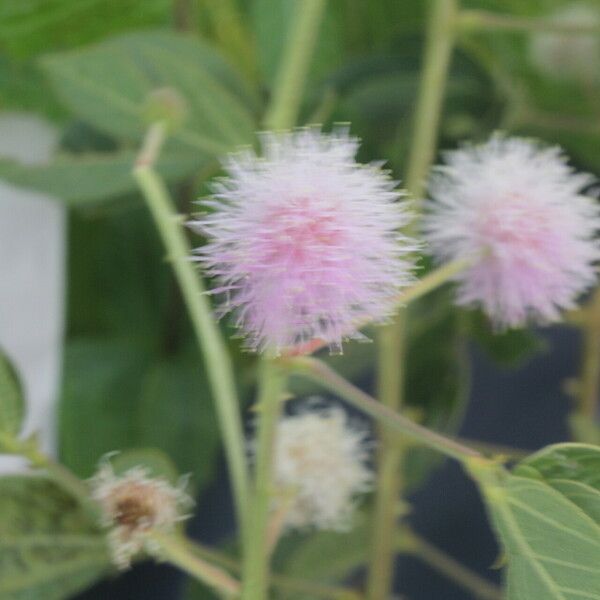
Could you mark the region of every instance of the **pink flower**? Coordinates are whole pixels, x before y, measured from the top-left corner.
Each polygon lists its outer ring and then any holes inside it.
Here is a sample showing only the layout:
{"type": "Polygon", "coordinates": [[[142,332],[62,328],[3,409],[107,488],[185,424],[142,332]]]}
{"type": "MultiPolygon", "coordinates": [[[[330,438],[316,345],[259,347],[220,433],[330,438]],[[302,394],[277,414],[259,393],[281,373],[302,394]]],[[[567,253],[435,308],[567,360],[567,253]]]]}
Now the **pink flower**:
{"type": "Polygon", "coordinates": [[[317,338],[325,340],[332,349],[340,350],[342,339],[359,336],[355,329],[357,319],[381,320],[393,314],[397,292],[411,281],[411,264],[406,256],[416,245],[399,233],[409,220],[406,207],[388,174],[376,165],[362,165],[354,162],[359,143],[344,131],[326,135],[315,129],[306,129],[288,133],[262,135],[263,158],[249,150],[229,157],[225,165],[228,176],[214,186],[214,197],[204,203],[215,211],[193,223],[193,227],[208,236],[208,243],[197,251],[204,266],[221,284],[214,292],[224,293],[225,301],[220,312],[235,311],[237,324],[247,336],[250,348],[281,350],[317,338]]]}
{"type": "Polygon", "coordinates": [[[430,212],[425,221],[426,234],[435,254],[440,261],[474,257],[474,265],[459,275],[458,304],[480,306],[499,327],[521,326],[529,319],[546,322],[558,319],[560,310],[571,308],[581,293],[597,281],[595,262],[600,258],[600,250],[595,235],[600,226],[599,210],[595,200],[582,195],[581,191],[593,181],[590,175],[573,173],[559,147],[543,148],[533,141],[495,135],[485,144],[446,153],[446,165],[438,168],[430,182],[430,212]]]}

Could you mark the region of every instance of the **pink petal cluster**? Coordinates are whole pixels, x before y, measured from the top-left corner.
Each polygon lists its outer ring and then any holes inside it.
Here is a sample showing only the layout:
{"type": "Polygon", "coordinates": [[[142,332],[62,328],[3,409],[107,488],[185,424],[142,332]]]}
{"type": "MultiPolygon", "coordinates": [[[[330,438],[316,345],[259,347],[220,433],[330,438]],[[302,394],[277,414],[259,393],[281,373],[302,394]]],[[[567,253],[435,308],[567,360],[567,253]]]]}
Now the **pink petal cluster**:
{"type": "Polygon", "coordinates": [[[425,223],[425,233],[439,261],[474,258],[474,265],[456,277],[459,281],[458,304],[482,307],[498,327],[520,326],[529,320],[545,323],[557,319],[562,309],[572,308],[579,295],[597,281],[595,262],[600,258],[600,251],[596,235],[600,225],[599,209],[596,200],[582,195],[582,190],[594,182],[590,175],[575,173],[558,147],[543,147],[530,140],[495,135],[486,144],[446,153],[446,165],[438,168],[431,179],[429,189],[432,200],[425,223]]]}
{"type": "Polygon", "coordinates": [[[249,150],[230,156],[224,165],[228,176],[215,185],[213,198],[203,203],[213,210],[191,226],[208,237],[208,243],[197,251],[203,265],[219,282],[218,292],[226,296],[221,313],[232,311],[251,348],[281,350],[318,338],[327,342],[332,349],[340,350],[343,339],[360,335],[355,331],[357,319],[381,320],[393,313],[397,293],[411,281],[411,264],[407,257],[416,245],[399,233],[409,220],[406,205],[388,174],[377,165],[361,165],[354,160],[360,142],[341,130],[325,135],[317,129],[304,129],[289,133],[262,135],[262,157],[249,150]]]}

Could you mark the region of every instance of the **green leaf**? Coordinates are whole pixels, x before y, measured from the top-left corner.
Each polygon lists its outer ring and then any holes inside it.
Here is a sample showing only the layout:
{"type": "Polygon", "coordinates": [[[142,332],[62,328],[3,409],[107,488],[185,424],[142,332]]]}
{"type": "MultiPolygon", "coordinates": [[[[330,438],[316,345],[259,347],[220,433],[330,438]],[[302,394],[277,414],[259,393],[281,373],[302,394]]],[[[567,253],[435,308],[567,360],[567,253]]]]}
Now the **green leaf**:
{"type": "Polygon", "coordinates": [[[559,444],[545,449],[521,462],[511,475],[496,467],[485,467],[473,470],[481,485],[495,525],[504,546],[508,565],[507,586],[509,600],[526,600],[541,598],[548,600],[593,600],[600,597],[600,448],[582,444],[559,444]]]}
{"type": "Polygon", "coordinates": [[[12,53],[19,56],[29,56],[38,52],[64,48],[86,43],[110,33],[142,27],[168,23],[171,17],[171,4],[169,0],[119,0],[118,4],[102,0],[82,0],[78,2],[71,0],[11,0],[0,3],[0,37],[4,46],[12,53]]]}
{"type": "MultiPolygon", "coordinates": [[[[337,583],[354,570],[367,562],[371,541],[370,523],[366,513],[356,513],[351,531],[344,532],[331,532],[321,531],[295,535],[283,540],[282,549],[282,556],[276,559],[274,570],[283,575],[316,583],[337,583]]],[[[289,600],[312,600],[313,596],[307,596],[306,592],[282,591],[277,596],[289,600]]]]}
{"type": "Polygon", "coordinates": [[[54,119],[64,116],[64,110],[58,103],[50,91],[46,80],[38,68],[29,61],[23,62],[13,60],[0,50],[0,103],[3,111],[9,110],[28,111],[45,114],[54,119]]]}
{"type": "Polygon", "coordinates": [[[207,482],[212,476],[219,440],[219,432],[215,417],[209,390],[199,358],[195,352],[190,356],[179,356],[155,363],[146,373],[141,383],[141,392],[137,407],[138,444],[151,445],[161,449],[171,457],[181,473],[191,474],[190,487],[196,490],[207,482]]]}
{"type": "Polygon", "coordinates": [[[139,457],[164,463],[159,457],[164,452],[176,466],[174,470],[184,474],[191,474],[190,489],[193,494],[211,478],[220,438],[211,400],[199,358],[196,353],[179,353],[169,360],[159,358],[143,342],[130,340],[99,340],[89,339],[70,343],[66,350],[63,394],[61,402],[61,457],[66,464],[81,476],[88,477],[94,472],[101,457],[113,451],[122,452],[112,460],[133,466],[139,447],[154,449],[154,460],[145,449],[139,457]]]}
{"type": "MultiPolygon", "coordinates": [[[[124,151],[112,154],[106,153],[73,156],[65,155],[46,165],[25,165],[5,160],[0,162],[0,178],[18,186],[34,189],[61,200],[67,205],[76,207],[135,192],[137,187],[131,173],[135,158],[135,152],[124,151]]],[[[168,153],[160,156],[155,169],[168,181],[176,181],[194,172],[202,162],[202,157],[184,153],[168,153]]]]}
{"type": "Polygon", "coordinates": [[[469,316],[469,332],[491,358],[499,364],[509,367],[517,367],[522,365],[537,354],[547,349],[547,343],[538,335],[529,329],[511,329],[503,331],[495,331],[486,316],[479,312],[471,312],[469,316]]]}
{"type": "Polygon", "coordinates": [[[163,452],[154,448],[133,448],[128,450],[121,452],[110,458],[110,462],[115,473],[120,475],[135,467],[142,467],[146,469],[150,477],[158,478],[162,478],[175,485],[179,479],[179,474],[176,467],[171,459],[163,452]]]}
{"type": "MultiPolygon", "coordinates": [[[[165,252],[145,204],[138,202],[121,211],[115,204],[114,210],[90,216],[89,211],[74,211],[69,221],[69,255],[68,318],[70,338],[81,337],[145,337],[150,345],[159,343],[164,333],[163,319],[177,307],[177,296],[173,297],[172,288],[177,284],[173,281],[169,265],[164,260],[165,252]]],[[[179,324],[179,319],[174,319],[175,326],[179,324]]]]}
{"type": "Polygon", "coordinates": [[[62,395],[60,407],[60,451],[63,462],[81,477],[90,477],[95,471],[99,460],[107,453],[124,450],[138,445],[134,433],[134,425],[137,414],[137,403],[140,392],[140,382],[150,362],[145,346],[135,341],[112,339],[102,340],[88,339],[71,342],[66,348],[62,395]]]}
{"type": "Polygon", "coordinates": [[[559,480],[571,480],[589,486],[600,495],[600,446],[572,443],[562,443],[549,446],[523,460],[515,470],[515,474],[522,474],[527,475],[533,468],[549,485],[553,485],[559,480]]]}
{"type": "Polygon", "coordinates": [[[8,476],[0,478],[0,597],[4,600],[63,600],[71,597],[110,571],[110,565],[104,538],[81,510],[77,502],[48,478],[30,476],[8,476]]]}
{"type": "Polygon", "coordinates": [[[117,37],[88,48],[44,57],[42,65],[50,79],[59,98],[75,113],[99,129],[120,139],[139,140],[147,129],[145,106],[152,91],[166,87],[174,89],[184,100],[187,110],[187,117],[183,125],[171,134],[179,148],[218,155],[236,146],[251,141],[255,127],[254,119],[246,107],[251,100],[242,82],[215,51],[197,39],[169,32],[144,32],[117,37]]]}
{"type": "Polygon", "coordinates": [[[25,406],[22,388],[17,373],[6,356],[0,353],[0,433],[16,436],[20,433],[25,412],[25,406]]]}

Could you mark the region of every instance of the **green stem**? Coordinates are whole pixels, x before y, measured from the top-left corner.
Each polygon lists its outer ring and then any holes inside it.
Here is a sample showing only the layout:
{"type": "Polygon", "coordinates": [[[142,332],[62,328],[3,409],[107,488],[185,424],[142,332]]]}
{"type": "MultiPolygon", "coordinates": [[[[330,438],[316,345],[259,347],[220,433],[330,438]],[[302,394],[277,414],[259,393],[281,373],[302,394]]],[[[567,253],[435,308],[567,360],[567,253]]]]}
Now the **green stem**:
{"type": "Polygon", "coordinates": [[[33,438],[23,440],[7,435],[0,435],[0,451],[3,452],[22,456],[28,460],[32,467],[42,469],[57,483],[66,491],[78,500],[79,504],[87,510],[93,518],[97,516],[97,509],[90,496],[89,490],[85,482],[78,478],[68,469],[40,451],[37,441],[33,438]]]}
{"type": "Polygon", "coordinates": [[[152,168],[161,144],[161,131],[164,138],[164,125],[156,124],[150,131],[133,173],[144,196],[164,245],[178,281],[204,361],[207,375],[213,394],[229,467],[236,509],[241,530],[245,531],[245,511],[248,494],[248,475],[246,463],[244,438],[232,364],[224,341],[216,323],[202,282],[191,261],[192,250],[182,228],[182,217],[178,215],[164,183],[152,168]]]}
{"type": "Polygon", "coordinates": [[[468,591],[476,598],[480,600],[502,600],[503,594],[499,588],[484,578],[475,573],[450,556],[415,533],[409,530],[404,530],[399,537],[397,551],[408,553],[418,558],[435,570],[468,591]]]}
{"type": "Polygon", "coordinates": [[[391,431],[402,436],[401,443],[407,436],[417,442],[456,460],[463,462],[477,457],[484,465],[487,461],[479,452],[473,449],[414,422],[381,403],[339,375],[325,363],[313,357],[282,358],[279,363],[290,369],[291,372],[308,378],[318,384],[343,398],[354,407],[370,416],[391,431]]]}
{"type": "MultiPolygon", "coordinates": [[[[424,190],[425,178],[434,159],[438,128],[453,45],[458,12],[458,0],[433,0],[427,28],[424,62],[416,108],[411,151],[405,180],[407,189],[418,211],[424,190]]],[[[384,432],[381,439],[374,517],[373,548],[367,584],[367,597],[371,600],[384,600],[389,597],[392,585],[394,554],[393,537],[397,521],[397,505],[401,487],[401,475],[403,468],[404,446],[384,432]]],[[[407,309],[400,311],[394,323],[383,329],[379,336],[378,392],[382,408],[410,424],[414,436],[417,425],[396,414],[404,404],[406,337],[406,323],[407,309]]],[[[438,286],[443,279],[433,277],[430,288],[423,284],[423,293],[438,286]]],[[[429,442],[438,442],[431,437],[438,435],[425,429],[429,442]]]]}
{"type": "Polygon", "coordinates": [[[584,35],[600,35],[600,26],[596,24],[584,23],[580,24],[564,23],[546,18],[522,17],[491,12],[483,10],[465,10],[460,12],[459,23],[462,30],[479,32],[490,31],[532,32],[536,31],[577,36],[584,35]]]}
{"type": "MultiPolygon", "coordinates": [[[[255,469],[255,487],[251,505],[250,519],[243,561],[242,575],[244,600],[265,600],[269,586],[269,568],[270,556],[268,522],[273,463],[273,448],[280,409],[281,398],[285,389],[286,379],[284,372],[269,358],[263,358],[260,365],[259,419],[255,469]]],[[[325,7],[325,0],[305,0],[295,3],[295,13],[291,21],[292,28],[279,69],[273,97],[264,121],[268,128],[275,130],[293,127],[296,122],[311,59],[316,45],[320,23],[325,7]]]]}
{"type": "MultiPolygon", "coordinates": [[[[373,515],[372,547],[367,585],[367,597],[371,600],[383,600],[389,597],[393,581],[394,559],[394,542],[398,513],[399,494],[402,487],[403,466],[405,453],[402,441],[381,423],[379,453],[377,467],[377,478],[375,504],[373,515]]],[[[406,307],[399,311],[394,323],[384,328],[378,336],[378,369],[377,378],[378,396],[382,407],[397,415],[402,406],[405,381],[406,325],[406,307]]]]}
{"type": "Polygon", "coordinates": [[[153,533],[152,538],[160,547],[160,557],[211,587],[225,598],[237,598],[240,593],[240,583],[221,568],[201,558],[189,548],[187,540],[182,537],[167,536],[163,534],[153,533]]]}
{"type": "Polygon", "coordinates": [[[295,2],[295,11],[290,22],[291,29],[278,72],[271,105],[265,117],[265,124],[267,128],[274,130],[293,127],[297,120],[301,104],[304,85],[308,74],[310,63],[318,37],[319,27],[327,0],[304,0],[300,2],[295,2]]]}
{"type": "Polygon", "coordinates": [[[457,20],[459,12],[457,0],[433,0],[427,30],[423,69],[417,102],[413,132],[413,140],[405,181],[406,188],[413,198],[419,200],[423,193],[427,174],[434,159],[438,130],[451,56],[455,38],[457,20]]]}
{"type": "MultiPolygon", "coordinates": [[[[332,600],[361,600],[361,595],[356,591],[348,588],[326,585],[282,575],[271,574],[271,586],[285,592],[302,593],[310,597],[314,596],[332,600]]],[[[201,558],[236,573],[241,572],[241,567],[237,561],[221,552],[201,545],[197,543],[188,542],[188,547],[201,558]]]]}
{"type": "Polygon", "coordinates": [[[196,19],[195,2],[192,0],[172,0],[172,10],[174,26],[176,31],[185,32],[193,32],[195,29],[196,19]]]}
{"type": "Polygon", "coordinates": [[[579,400],[578,412],[587,419],[594,423],[598,417],[598,405],[600,398],[600,287],[594,293],[586,309],[586,321],[583,329],[584,343],[582,368],[579,382],[577,388],[579,400]]]}
{"type": "Polygon", "coordinates": [[[457,275],[464,271],[473,265],[476,260],[475,258],[468,258],[466,259],[459,259],[449,262],[430,272],[412,286],[404,290],[398,297],[398,303],[401,305],[406,305],[418,299],[451,280],[457,275]]]}
{"type": "Polygon", "coordinates": [[[256,54],[254,41],[248,28],[243,19],[238,6],[234,0],[202,0],[202,4],[206,10],[211,23],[213,34],[218,44],[242,70],[250,80],[255,80],[257,73],[256,54]]]}
{"type": "Polygon", "coordinates": [[[242,599],[247,600],[265,600],[269,584],[269,573],[268,524],[271,493],[274,449],[276,430],[280,412],[282,398],[285,390],[286,378],[284,373],[273,360],[263,359],[260,365],[259,382],[259,401],[257,409],[259,415],[255,461],[255,487],[251,507],[247,542],[243,563],[243,590],[242,599]]]}

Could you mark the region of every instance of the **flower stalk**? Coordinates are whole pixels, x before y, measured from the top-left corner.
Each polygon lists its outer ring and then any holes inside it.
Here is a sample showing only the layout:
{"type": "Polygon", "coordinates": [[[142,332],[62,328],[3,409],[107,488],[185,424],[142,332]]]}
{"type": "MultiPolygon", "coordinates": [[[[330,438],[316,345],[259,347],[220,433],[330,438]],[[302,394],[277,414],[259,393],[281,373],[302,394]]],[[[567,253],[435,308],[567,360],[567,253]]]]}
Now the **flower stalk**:
{"type": "Polygon", "coordinates": [[[592,296],[585,310],[585,321],[582,329],[583,339],[583,355],[581,373],[577,387],[577,394],[579,401],[577,409],[578,413],[593,423],[598,419],[598,404],[600,400],[600,288],[598,288],[592,296]]]}
{"type": "Polygon", "coordinates": [[[503,594],[499,588],[463,565],[411,530],[405,529],[399,534],[397,549],[401,552],[411,555],[419,559],[436,571],[459,585],[472,594],[474,598],[481,600],[502,600],[503,594]]]}
{"type": "Polygon", "coordinates": [[[459,461],[464,462],[475,457],[485,461],[481,453],[476,450],[440,434],[414,422],[385,405],[363,391],[345,379],[323,362],[313,357],[281,358],[278,362],[292,373],[308,378],[344,399],[354,407],[373,418],[389,431],[393,432],[396,440],[400,435],[402,439],[408,437],[421,444],[459,461]]]}
{"type": "Polygon", "coordinates": [[[310,63],[317,41],[320,24],[326,5],[326,0],[306,0],[295,3],[295,12],[291,20],[291,30],[278,73],[271,104],[265,118],[265,126],[270,130],[286,129],[294,126],[297,121],[302,99],[302,93],[309,69],[310,63]]]}
{"type": "MultiPolygon", "coordinates": [[[[424,62],[415,115],[413,141],[405,180],[407,189],[418,211],[427,173],[434,159],[438,128],[459,11],[457,0],[433,0],[427,28],[424,62]]],[[[373,547],[367,585],[367,597],[371,600],[383,600],[389,596],[392,585],[394,553],[393,538],[397,520],[396,507],[400,491],[404,452],[404,447],[384,431],[382,435],[373,527],[373,547]]],[[[379,336],[378,393],[383,408],[396,415],[404,403],[406,336],[406,322],[407,310],[403,309],[399,313],[394,323],[385,328],[379,336]]]]}
{"type": "Polygon", "coordinates": [[[189,550],[186,538],[154,533],[150,536],[160,549],[160,554],[163,559],[211,587],[224,598],[238,598],[240,593],[240,583],[221,568],[201,558],[189,550]]]}
{"type": "Polygon", "coordinates": [[[97,515],[97,508],[91,499],[89,490],[85,482],[81,480],[68,469],[45,454],[40,449],[35,437],[22,440],[7,434],[0,434],[0,452],[15,455],[19,455],[27,459],[32,467],[40,469],[44,471],[67,492],[71,494],[94,519],[97,515]]]}
{"type": "MultiPolygon", "coordinates": [[[[274,573],[271,577],[271,587],[289,593],[304,594],[308,596],[334,600],[361,600],[362,596],[359,592],[350,588],[323,584],[274,573]]],[[[187,547],[192,553],[205,560],[228,570],[236,574],[241,571],[240,564],[234,559],[217,550],[203,546],[195,542],[187,541],[187,547]]]]}
{"type": "Polygon", "coordinates": [[[158,122],[150,128],[133,171],[134,176],[143,194],[165,248],[181,290],[205,364],[206,371],[213,394],[229,467],[238,519],[243,533],[245,529],[245,511],[248,494],[248,482],[243,433],[232,363],[224,341],[214,320],[211,307],[201,280],[190,259],[191,249],[182,227],[182,218],[178,214],[164,183],[152,168],[166,135],[166,124],[158,122]]]}
{"type": "Polygon", "coordinates": [[[600,25],[587,23],[577,24],[535,17],[524,17],[475,9],[471,10],[461,10],[458,21],[461,31],[468,32],[503,31],[516,32],[544,32],[576,36],[585,35],[600,35],[600,25]]]}
{"type": "MultiPolygon", "coordinates": [[[[286,374],[269,358],[263,358],[260,363],[259,392],[259,418],[254,488],[251,500],[251,515],[242,566],[242,600],[262,600],[266,598],[270,583],[269,566],[273,543],[269,533],[269,515],[273,468],[273,449],[277,424],[280,413],[280,404],[286,385],[286,374]]],[[[318,35],[321,19],[325,9],[325,0],[307,0],[296,4],[296,13],[291,21],[292,27],[280,66],[272,100],[264,119],[266,127],[275,130],[293,127],[297,120],[304,87],[318,35]]]]}
{"type": "Polygon", "coordinates": [[[244,555],[242,574],[244,583],[242,596],[243,600],[264,600],[269,586],[269,557],[271,553],[269,534],[269,516],[273,468],[273,462],[276,427],[280,415],[281,401],[284,394],[286,382],[285,374],[273,360],[265,359],[260,363],[259,384],[259,399],[257,409],[259,414],[256,455],[255,460],[255,482],[249,519],[248,541],[244,555]]]}

